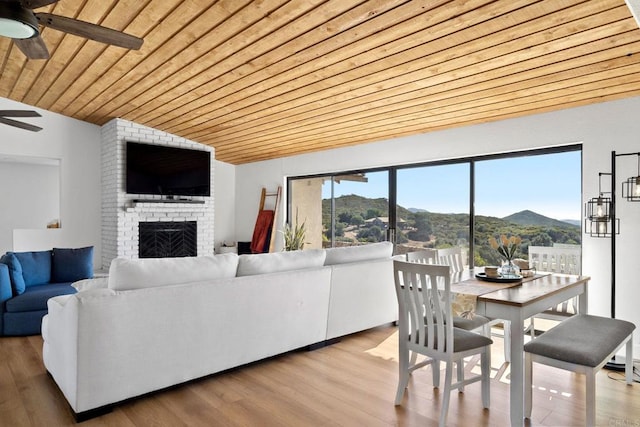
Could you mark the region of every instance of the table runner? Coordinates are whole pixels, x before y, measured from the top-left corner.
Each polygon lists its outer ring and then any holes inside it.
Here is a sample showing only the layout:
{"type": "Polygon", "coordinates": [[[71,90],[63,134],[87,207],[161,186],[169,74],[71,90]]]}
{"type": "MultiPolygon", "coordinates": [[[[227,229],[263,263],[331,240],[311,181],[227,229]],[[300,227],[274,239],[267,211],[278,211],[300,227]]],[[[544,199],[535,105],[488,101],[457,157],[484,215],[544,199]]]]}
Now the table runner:
{"type": "Polygon", "coordinates": [[[477,302],[477,297],[484,294],[511,287],[519,286],[523,283],[543,277],[552,273],[538,273],[531,277],[526,277],[519,281],[507,283],[484,281],[473,276],[465,280],[456,283],[452,283],[451,287],[452,297],[452,315],[469,319],[473,319],[476,310],[477,302]]]}

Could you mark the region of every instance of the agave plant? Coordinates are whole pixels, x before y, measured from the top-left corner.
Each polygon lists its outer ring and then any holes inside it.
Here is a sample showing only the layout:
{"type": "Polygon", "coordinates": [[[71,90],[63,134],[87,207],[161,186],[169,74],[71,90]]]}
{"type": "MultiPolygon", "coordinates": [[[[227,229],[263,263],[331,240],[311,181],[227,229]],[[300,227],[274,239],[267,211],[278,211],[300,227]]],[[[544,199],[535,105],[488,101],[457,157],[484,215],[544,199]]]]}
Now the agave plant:
{"type": "Polygon", "coordinates": [[[284,250],[287,251],[301,250],[304,248],[306,231],[305,226],[305,221],[299,226],[297,211],[296,214],[296,219],[293,228],[290,223],[286,223],[284,229],[283,233],[284,239],[284,250]]]}

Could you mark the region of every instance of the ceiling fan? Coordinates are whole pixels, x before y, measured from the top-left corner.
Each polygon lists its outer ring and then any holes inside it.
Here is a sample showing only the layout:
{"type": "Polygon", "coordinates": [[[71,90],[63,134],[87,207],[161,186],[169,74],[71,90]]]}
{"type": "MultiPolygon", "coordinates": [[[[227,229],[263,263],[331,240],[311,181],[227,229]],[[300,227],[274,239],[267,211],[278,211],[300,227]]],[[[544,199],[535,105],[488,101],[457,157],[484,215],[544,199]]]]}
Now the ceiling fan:
{"type": "Polygon", "coordinates": [[[23,122],[7,118],[8,117],[41,117],[41,115],[35,111],[27,110],[0,110],[0,123],[35,132],[42,130],[41,127],[36,126],[23,122]]]}
{"type": "Polygon", "coordinates": [[[11,38],[19,49],[30,59],[49,59],[49,52],[40,34],[40,25],[96,41],[129,49],[138,50],[142,45],[143,39],[115,30],[75,19],[47,13],[34,12],[32,10],[58,2],[60,0],[0,0],[0,35],[11,38]]]}

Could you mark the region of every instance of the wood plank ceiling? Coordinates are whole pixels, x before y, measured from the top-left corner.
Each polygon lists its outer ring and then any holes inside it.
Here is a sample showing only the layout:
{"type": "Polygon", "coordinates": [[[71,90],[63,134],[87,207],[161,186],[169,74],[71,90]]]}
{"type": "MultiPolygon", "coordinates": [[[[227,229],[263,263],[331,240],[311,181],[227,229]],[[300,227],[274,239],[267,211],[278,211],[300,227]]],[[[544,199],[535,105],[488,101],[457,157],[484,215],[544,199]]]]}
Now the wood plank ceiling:
{"type": "Polygon", "coordinates": [[[0,39],[0,96],[100,125],[116,116],[216,147],[217,160],[238,164],[357,144],[453,127],[497,120],[640,95],[640,29],[623,0],[501,0],[430,1],[384,0],[64,0],[38,10],[88,21],[133,34],[146,40],[140,51],[128,51],[45,28],[42,33],[52,57],[47,61],[27,60],[9,39],[0,39]]]}

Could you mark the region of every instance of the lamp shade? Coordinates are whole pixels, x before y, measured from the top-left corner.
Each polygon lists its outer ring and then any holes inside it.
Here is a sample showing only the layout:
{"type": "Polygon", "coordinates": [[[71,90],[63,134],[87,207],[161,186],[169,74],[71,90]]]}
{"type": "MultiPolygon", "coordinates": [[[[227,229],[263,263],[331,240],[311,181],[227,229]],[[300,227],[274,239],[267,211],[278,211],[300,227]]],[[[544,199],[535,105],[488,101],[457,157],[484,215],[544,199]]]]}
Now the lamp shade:
{"type": "Polygon", "coordinates": [[[640,201],[640,176],[634,176],[636,177],[631,177],[626,180],[622,185],[622,193],[624,198],[629,201],[633,201],[637,202],[640,201]]]}
{"type": "Polygon", "coordinates": [[[612,202],[611,198],[600,196],[590,199],[585,205],[585,232],[593,237],[610,237],[612,228],[611,223],[612,218],[611,213],[611,208],[612,202]]]}

